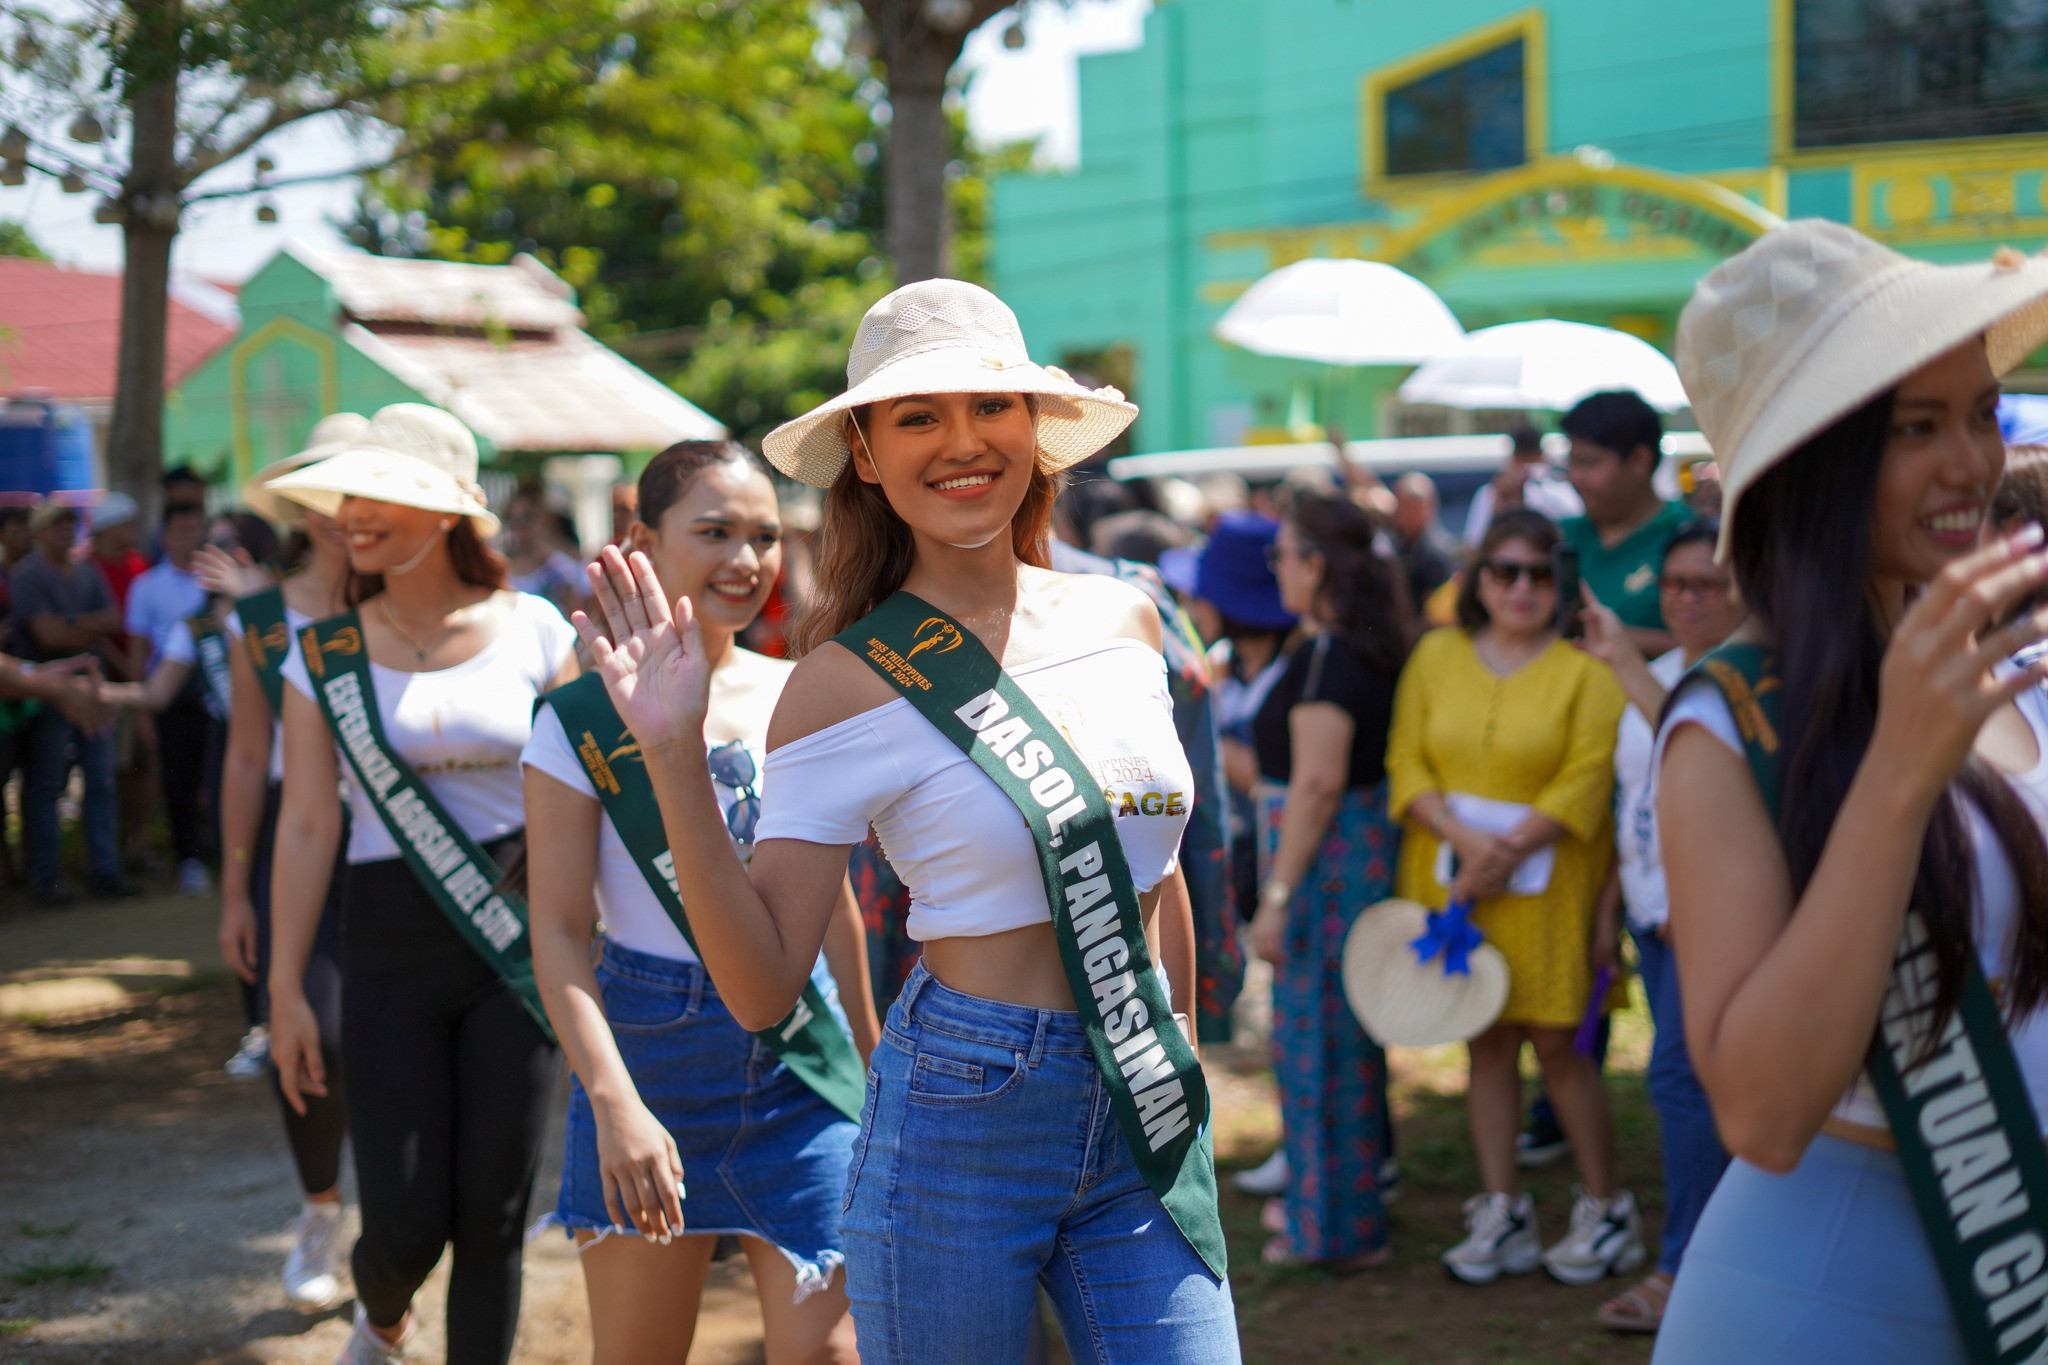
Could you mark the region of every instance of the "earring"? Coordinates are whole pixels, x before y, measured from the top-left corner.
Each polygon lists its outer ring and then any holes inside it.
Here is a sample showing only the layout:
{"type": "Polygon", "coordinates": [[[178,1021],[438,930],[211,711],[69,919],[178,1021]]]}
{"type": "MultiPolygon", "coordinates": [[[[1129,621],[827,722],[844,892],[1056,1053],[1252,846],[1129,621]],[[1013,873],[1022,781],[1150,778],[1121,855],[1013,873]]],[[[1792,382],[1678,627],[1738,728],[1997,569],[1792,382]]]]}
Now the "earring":
{"type": "Polygon", "coordinates": [[[445,532],[452,530],[457,523],[456,518],[446,518],[441,523],[441,529],[445,532]]]}

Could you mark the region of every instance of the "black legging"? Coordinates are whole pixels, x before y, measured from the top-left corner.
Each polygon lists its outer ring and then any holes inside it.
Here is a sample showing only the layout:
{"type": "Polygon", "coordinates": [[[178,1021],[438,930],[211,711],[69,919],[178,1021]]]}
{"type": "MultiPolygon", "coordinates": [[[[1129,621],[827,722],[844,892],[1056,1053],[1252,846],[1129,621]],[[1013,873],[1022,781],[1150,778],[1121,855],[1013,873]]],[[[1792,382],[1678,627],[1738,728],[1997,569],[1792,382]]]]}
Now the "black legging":
{"type": "MultiPolygon", "coordinates": [[[[340,1054],[341,1022],[340,898],[345,863],[338,853],[329,892],[303,978],[303,991],[317,1021],[328,1095],[301,1094],[307,1112],[301,1116],[285,1101],[274,1066],[267,1071],[276,1095],[302,1187],[309,1194],[321,1194],[336,1188],[346,1130],[344,1071],[340,1054]]],[[[270,901],[273,848],[280,802],[280,786],[270,785],[250,871],[250,897],[256,913],[258,972],[256,985],[243,987],[250,1023],[268,1023],[267,981],[272,943],[270,901]]]]}
{"type": "MultiPolygon", "coordinates": [[[[454,1245],[447,1306],[447,1365],[503,1365],[510,1355],[517,1323],[525,1218],[556,1079],[557,1051],[512,993],[450,924],[399,859],[350,866],[343,901],[343,1051],[349,1076],[348,1113],[361,1197],[362,1233],[352,1256],[357,1294],[372,1325],[395,1327],[448,1244],[454,1245]]],[[[510,839],[490,849],[502,867],[517,844],[510,839]]]]}
{"type": "Polygon", "coordinates": [[[176,859],[207,861],[217,843],[217,776],[211,755],[217,746],[215,731],[221,728],[206,709],[203,700],[189,688],[156,717],[161,786],[176,859]]]}

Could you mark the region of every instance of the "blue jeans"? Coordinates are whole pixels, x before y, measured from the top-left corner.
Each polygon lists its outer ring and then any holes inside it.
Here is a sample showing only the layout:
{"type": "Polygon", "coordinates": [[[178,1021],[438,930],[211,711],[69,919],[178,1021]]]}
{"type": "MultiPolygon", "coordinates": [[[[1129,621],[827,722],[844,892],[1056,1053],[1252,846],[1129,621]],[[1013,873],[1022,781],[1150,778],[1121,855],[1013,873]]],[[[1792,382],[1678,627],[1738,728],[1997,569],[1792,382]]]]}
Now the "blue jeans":
{"type": "Polygon", "coordinates": [[[27,727],[23,820],[30,883],[44,889],[58,884],[60,874],[57,806],[74,762],[82,770],[84,790],[82,820],[92,878],[112,881],[120,876],[114,767],[114,738],[111,730],[90,737],[55,710],[45,709],[27,727]]]}
{"type": "Polygon", "coordinates": [[[1024,1360],[1040,1284],[1051,1298],[1075,1365],[1235,1365],[1240,1353],[1229,1285],[1208,1272],[1140,1175],[1119,1130],[1077,1012],[1027,1008],[966,995],[939,985],[920,963],[895,1003],[870,1070],[861,1136],[854,1148],[843,1228],[849,1293],[864,1365],[1001,1365],[1024,1360]]]}
{"type": "Polygon", "coordinates": [[[1671,947],[1654,933],[1631,931],[1655,1032],[1645,1086],[1659,1118],[1666,1194],[1666,1214],[1657,1269],[1675,1275],[1700,1215],[1730,1160],[1719,1140],[1709,1102],[1691,1064],[1685,1042],[1677,969],[1671,947]]]}

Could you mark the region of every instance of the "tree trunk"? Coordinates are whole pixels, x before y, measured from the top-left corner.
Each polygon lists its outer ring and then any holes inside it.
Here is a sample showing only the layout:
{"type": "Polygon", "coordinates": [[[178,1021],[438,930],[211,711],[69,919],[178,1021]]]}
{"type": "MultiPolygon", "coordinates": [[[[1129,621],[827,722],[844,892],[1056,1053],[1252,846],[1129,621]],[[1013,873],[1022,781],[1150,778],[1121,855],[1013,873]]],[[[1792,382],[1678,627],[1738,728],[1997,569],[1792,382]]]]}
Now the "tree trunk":
{"type": "Polygon", "coordinates": [[[135,499],[146,524],[153,524],[160,512],[163,422],[170,259],[179,224],[180,201],[175,150],[177,83],[175,74],[134,90],[128,103],[132,130],[131,162],[122,191],[124,250],[125,255],[116,390],[107,450],[108,482],[135,499]]]}

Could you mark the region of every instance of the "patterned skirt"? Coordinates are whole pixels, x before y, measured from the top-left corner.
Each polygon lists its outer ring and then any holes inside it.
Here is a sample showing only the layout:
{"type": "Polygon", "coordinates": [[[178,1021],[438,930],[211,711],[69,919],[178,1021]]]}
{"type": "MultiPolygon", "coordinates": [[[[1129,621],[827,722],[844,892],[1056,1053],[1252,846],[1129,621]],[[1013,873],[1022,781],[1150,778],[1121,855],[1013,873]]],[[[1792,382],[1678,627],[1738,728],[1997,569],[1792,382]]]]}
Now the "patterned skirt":
{"type": "MultiPolygon", "coordinates": [[[[1385,1052],[1365,1034],[1344,998],[1340,963],[1347,933],[1360,912],[1391,895],[1400,831],[1388,815],[1386,786],[1348,790],[1290,907],[1284,963],[1273,972],[1273,1050],[1290,1170],[1286,1199],[1290,1250],[1303,1260],[1330,1260],[1372,1251],[1385,1245],[1389,1229],[1379,1190],[1379,1170],[1392,1149],[1385,1052]]],[[[1262,785],[1257,794],[1262,867],[1277,853],[1285,790],[1262,785]]]]}

